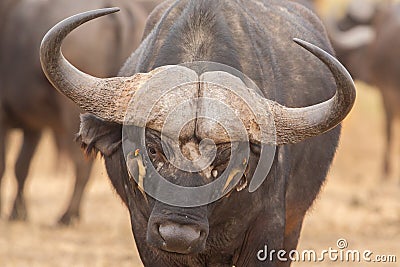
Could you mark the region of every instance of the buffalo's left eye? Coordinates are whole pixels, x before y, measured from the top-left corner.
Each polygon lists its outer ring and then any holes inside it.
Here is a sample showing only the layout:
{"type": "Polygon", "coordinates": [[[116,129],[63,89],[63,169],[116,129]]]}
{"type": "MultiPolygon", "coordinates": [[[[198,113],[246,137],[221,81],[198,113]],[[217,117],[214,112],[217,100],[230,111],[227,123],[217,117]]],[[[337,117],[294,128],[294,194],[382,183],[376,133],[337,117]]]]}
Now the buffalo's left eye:
{"type": "Polygon", "coordinates": [[[148,152],[151,154],[149,155],[156,156],[157,155],[157,151],[154,147],[150,146],[149,148],[148,146],[148,152]]]}

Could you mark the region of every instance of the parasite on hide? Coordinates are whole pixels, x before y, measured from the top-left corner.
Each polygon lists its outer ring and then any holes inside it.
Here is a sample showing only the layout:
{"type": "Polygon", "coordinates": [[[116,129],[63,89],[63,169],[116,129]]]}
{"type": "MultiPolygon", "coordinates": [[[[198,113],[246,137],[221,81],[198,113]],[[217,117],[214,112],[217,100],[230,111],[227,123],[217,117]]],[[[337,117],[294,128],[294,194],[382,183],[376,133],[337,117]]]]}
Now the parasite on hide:
{"type": "Polygon", "coordinates": [[[134,156],[137,157],[139,155],[140,151],[140,149],[136,149],[134,153],[134,156]]]}
{"type": "Polygon", "coordinates": [[[146,168],[143,163],[142,157],[140,154],[140,150],[136,148],[132,158],[132,153],[129,154],[127,158],[128,171],[130,175],[135,181],[138,185],[138,188],[142,194],[148,204],[148,202],[147,196],[144,189],[144,179],[146,175],[146,168]],[[137,181],[135,179],[137,176],[137,181]]]}
{"type": "Polygon", "coordinates": [[[223,188],[223,191],[224,193],[234,178],[239,172],[240,174],[240,170],[238,169],[234,169],[229,175],[223,188]]]}

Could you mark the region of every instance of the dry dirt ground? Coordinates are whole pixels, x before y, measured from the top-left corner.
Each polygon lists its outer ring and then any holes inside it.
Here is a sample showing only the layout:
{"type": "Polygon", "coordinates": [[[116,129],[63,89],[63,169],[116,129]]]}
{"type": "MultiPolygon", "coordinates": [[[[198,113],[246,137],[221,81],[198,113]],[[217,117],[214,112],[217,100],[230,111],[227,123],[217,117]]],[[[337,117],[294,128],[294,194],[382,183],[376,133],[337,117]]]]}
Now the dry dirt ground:
{"type": "MultiPolygon", "coordinates": [[[[46,135],[34,160],[26,189],[27,201],[29,209],[29,223],[8,223],[4,219],[0,220],[0,266],[36,266],[40,267],[55,266],[141,266],[131,233],[128,213],[111,188],[100,160],[96,165],[83,204],[81,222],[73,227],[65,228],[54,227],[54,223],[65,206],[72,188],[71,171],[67,163],[62,158],[57,165],[56,155],[51,145],[51,138],[46,135]]],[[[336,241],[342,237],[348,241],[349,249],[370,250],[377,255],[396,255],[399,263],[383,264],[368,264],[372,266],[400,266],[400,183],[399,150],[394,151],[396,159],[395,170],[390,180],[384,182],[380,172],[383,144],[383,118],[379,94],[376,89],[359,86],[358,100],[354,110],[345,122],[341,144],[327,182],[316,203],[306,218],[302,235],[300,241],[299,250],[314,249],[318,253],[325,249],[336,248],[336,241]]],[[[8,170],[2,185],[3,209],[7,215],[15,192],[14,176],[11,171],[20,139],[19,133],[15,132],[9,137],[8,170]]],[[[355,264],[325,261],[321,263],[294,263],[294,267],[313,266],[369,266],[364,263],[355,264]]]]}

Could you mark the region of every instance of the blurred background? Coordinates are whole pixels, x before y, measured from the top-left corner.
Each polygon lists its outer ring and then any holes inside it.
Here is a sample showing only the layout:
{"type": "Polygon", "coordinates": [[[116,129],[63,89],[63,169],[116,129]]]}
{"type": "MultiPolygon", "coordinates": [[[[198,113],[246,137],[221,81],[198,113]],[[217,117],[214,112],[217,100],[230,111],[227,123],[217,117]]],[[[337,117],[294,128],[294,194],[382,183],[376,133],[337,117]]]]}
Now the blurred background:
{"type": "MultiPolygon", "coordinates": [[[[101,159],[96,159],[81,207],[80,220],[69,226],[60,226],[56,223],[68,205],[74,186],[74,163],[67,157],[59,157],[59,150],[54,144],[53,131],[45,130],[31,164],[25,191],[26,204],[29,217],[29,222],[8,222],[7,218],[11,214],[17,186],[13,169],[23,138],[21,131],[12,130],[8,136],[7,143],[6,169],[1,186],[2,217],[0,221],[0,266],[141,266],[131,232],[128,212],[118,198],[107,178],[101,159]]],[[[394,88],[394,83],[382,83],[372,74],[358,76],[352,73],[357,80],[358,98],[355,107],[343,125],[343,132],[337,155],[322,192],[306,218],[300,240],[299,249],[313,249],[321,251],[330,247],[335,248],[337,240],[343,238],[347,240],[350,249],[371,250],[376,254],[397,255],[399,263],[375,266],[400,266],[400,127],[393,118],[392,129],[388,126],[387,116],[395,117],[396,108],[400,103],[400,97],[396,99],[396,93],[386,95],[391,90],[397,90],[400,96],[400,87],[394,88]],[[390,103],[385,97],[397,103],[396,107],[387,108],[390,103]],[[387,145],[388,129],[391,133],[391,143],[387,145]]],[[[352,22],[363,26],[374,27],[379,19],[372,21],[365,17],[371,4],[373,12],[381,12],[382,5],[390,5],[389,1],[359,1],[350,10],[358,10],[365,14],[360,18],[349,15],[349,0],[316,0],[314,9],[325,23],[334,23],[342,31],[349,30],[352,26],[343,26],[349,17],[352,22]]],[[[368,37],[359,36],[369,41],[362,45],[367,52],[349,60],[350,73],[356,64],[378,71],[390,65],[391,59],[400,59],[394,51],[385,62],[374,69],[370,59],[375,55],[370,44],[381,34],[376,32],[368,37]]],[[[333,42],[339,57],[346,61],[359,51],[354,47],[346,51],[341,44],[333,42]]],[[[362,266],[357,263],[342,263],[324,262],[322,263],[293,263],[294,267],[311,266],[362,266]]],[[[153,4],[145,1],[143,9],[151,10],[153,4]]],[[[384,50],[390,52],[390,47],[397,47],[395,41],[389,41],[391,45],[384,50]]],[[[394,31],[389,36],[400,36],[400,31],[394,31]]],[[[389,28],[388,24],[383,23],[382,32],[389,28]]],[[[328,30],[332,35],[334,30],[329,25],[328,30]]],[[[400,24],[400,11],[396,20],[400,24]]],[[[400,71],[396,74],[400,80],[400,71]]],[[[5,14],[0,11],[0,17],[5,14]]]]}

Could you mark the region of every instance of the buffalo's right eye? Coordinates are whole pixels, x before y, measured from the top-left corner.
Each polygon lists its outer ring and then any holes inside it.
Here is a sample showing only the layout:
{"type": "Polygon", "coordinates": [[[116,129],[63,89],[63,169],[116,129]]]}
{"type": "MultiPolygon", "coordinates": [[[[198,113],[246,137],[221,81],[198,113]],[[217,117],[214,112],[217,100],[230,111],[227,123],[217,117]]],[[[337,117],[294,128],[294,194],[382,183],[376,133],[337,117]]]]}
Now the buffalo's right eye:
{"type": "Polygon", "coordinates": [[[251,147],[251,151],[257,155],[260,155],[261,153],[261,149],[262,151],[261,145],[257,144],[251,144],[250,147],[251,147]]]}

